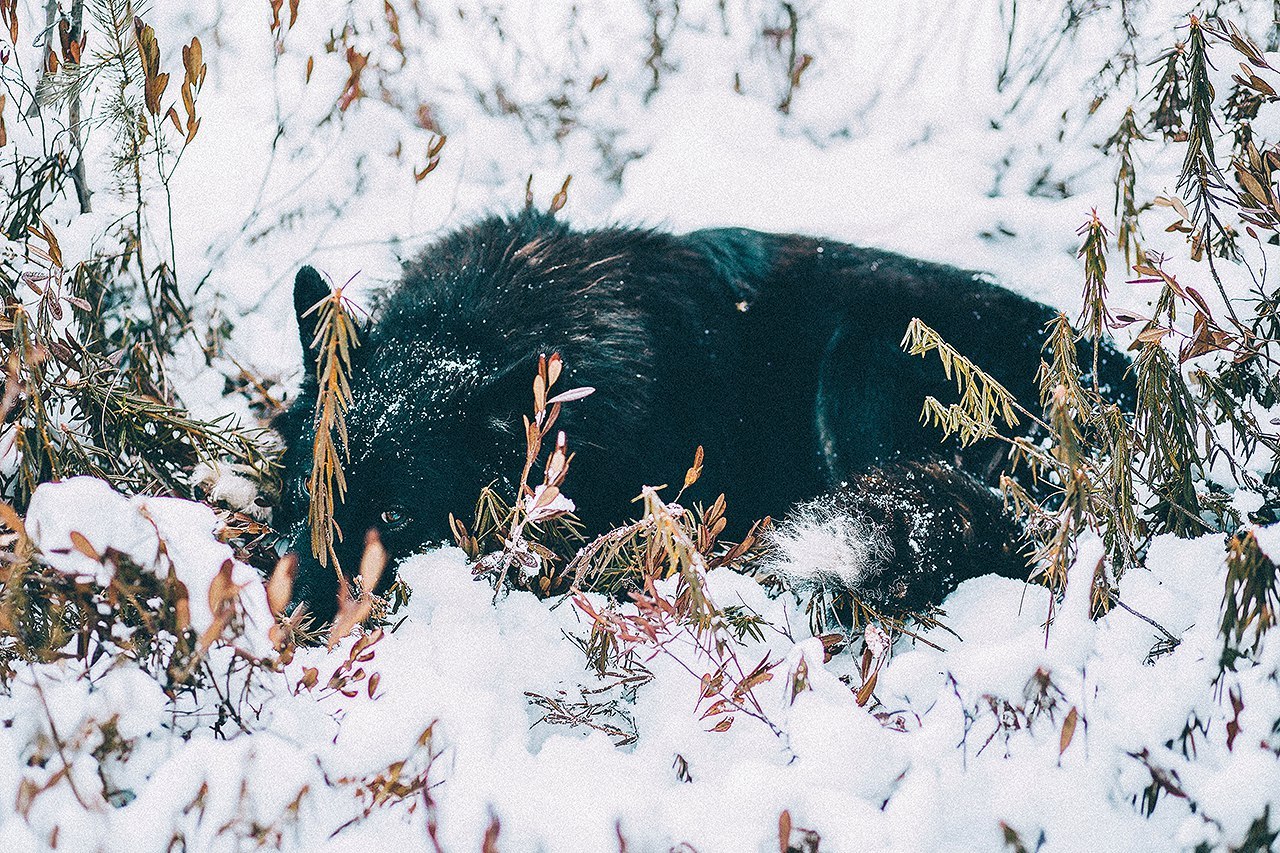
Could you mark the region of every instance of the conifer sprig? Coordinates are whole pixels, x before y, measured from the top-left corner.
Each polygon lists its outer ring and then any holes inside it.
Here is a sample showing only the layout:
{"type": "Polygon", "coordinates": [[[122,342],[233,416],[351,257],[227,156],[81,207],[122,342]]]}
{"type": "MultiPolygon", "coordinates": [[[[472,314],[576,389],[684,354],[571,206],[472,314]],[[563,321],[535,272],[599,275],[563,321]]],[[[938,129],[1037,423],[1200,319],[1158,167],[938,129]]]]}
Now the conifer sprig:
{"type": "Polygon", "coordinates": [[[318,390],[314,419],[315,435],[313,445],[312,469],[308,481],[310,497],[308,518],[313,555],[325,566],[331,558],[341,588],[346,583],[333,543],[342,541],[343,533],[335,518],[335,500],[340,503],[345,499],[346,481],[343,466],[349,459],[348,437],[346,417],[352,398],[350,383],[353,351],[359,346],[353,306],[343,293],[343,288],[337,288],[309,309],[303,317],[318,313],[316,332],[310,347],[316,351],[316,375],[318,390]]]}
{"type": "Polygon", "coordinates": [[[933,329],[918,318],[912,318],[900,345],[910,355],[924,357],[936,351],[946,377],[955,381],[961,399],[959,403],[945,405],[932,396],[925,398],[920,420],[942,427],[945,438],[956,434],[964,447],[982,439],[999,436],[998,421],[1011,430],[1020,423],[1019,414],[1039,421],[1022,407],[1007,389],[948,343],[933,329]]]}
{"type": "Polygon", "coordinates": [[[1129,265],[1136,263],[1142,256],[1142,237],[1139,222],[1140,207],[1137,200],[1136,179],[1137,173],[1133,143],[1150,139],[1142,133],[1135,115],[1134,106],[1129,106],[1116,131],[1102,146],[1103,153],[1116,157],[1117,164],[1114,212],[1117,220],[1116,241],[1129,265]]]}
{"type": "Polygon", "coordinates": [[[1104,334],[1114,323],[1106,302],[1108,291],[1106,279],[1107,267],[1106,255],[1109,232],[1094,210],[1089,218],[1076,233],[1084,238],[1077,256],[1084,261],[1084,285],[1082,297],[1082,309],[1078,321],[1084,333],[1092,342],[1092,370],[1094,390],[1098,390],[1099,351],[1104,339],[1104,334]]]}

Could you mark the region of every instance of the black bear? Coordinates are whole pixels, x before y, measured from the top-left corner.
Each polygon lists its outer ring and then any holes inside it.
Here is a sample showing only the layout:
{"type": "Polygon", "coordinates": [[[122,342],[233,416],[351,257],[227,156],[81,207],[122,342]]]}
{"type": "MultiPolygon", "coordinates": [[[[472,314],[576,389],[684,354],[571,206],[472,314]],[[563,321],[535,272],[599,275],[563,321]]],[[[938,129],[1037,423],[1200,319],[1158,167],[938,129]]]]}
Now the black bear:
{"type": "MultiPolygon", "coordinates": [[[[354,573],[365,529],[376,528],[393,558],[450,538],[447,515],[469,516],[480,487],[519,476],[524,448],[521,420],[539,355],[559,352],[566,367],[561,387],[592,386],[595,394],[565,408],[560,422],[577,456],[564,489],[596,530],[626,518],[641,484],[679,482],[698,445],[705,447],[704,477],[688,500],[708,499],[723,490],[737,519],[770,516],[846,484],[844,501],[869,507],[867,492],[925,468],[880,465],[895,459],[915,463],[941,454],[961,467],[937,466],[929,501],[1000,502],[982,486],[1001,459],[993,441],[961,450],[941,444],[936,430],[919,422],[923,396],[954,399],[956,391],[935,360],[908,357],[899,346],[911,318],[919,317],[1024,401],[1034,402],[1043,328],[1054,312],[970,272],[828,240],[717,228],[680,236],[629,227],[579,231],[550,216],[529,210],[514,216],[489,218],[442,238],[405,265],[402,281],[381,296],[354,359],[347,496],[336,515],[347,541],[336,548],[341,566],[354,573]]],[[[295,281],[295,302],[307,367],[301,394],[276,425],[285,441],[283,496],[276,523],[303,558],[296,595],[320,615],[332,614],[337,575],[311,560],[306,522],[316,383],[311,343],[317,316],[306,311],[329,293],[317,272],[304,266],[295,281]]],[[[961,578],[990,571],[1021,572],[1019,559],[989,560],[989,541],[1014,537],[1013,523],[984,508],[985,526],[953,534],[958,578],[920,584],[908,600],[939,598],[961,578]]],[[[1104,348],[1099,371],[1108,384],[1122,384],[1125,358],[1104,348]]],[[[902,552],[872,573],[886,590],[911,555],[902,552]]]]}

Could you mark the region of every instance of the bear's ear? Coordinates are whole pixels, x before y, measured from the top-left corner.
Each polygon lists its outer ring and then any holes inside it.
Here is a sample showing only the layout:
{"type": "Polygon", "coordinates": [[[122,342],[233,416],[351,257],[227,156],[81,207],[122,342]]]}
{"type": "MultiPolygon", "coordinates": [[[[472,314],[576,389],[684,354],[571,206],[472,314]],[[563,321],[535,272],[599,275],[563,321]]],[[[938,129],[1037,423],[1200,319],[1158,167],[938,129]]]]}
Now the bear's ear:
{"type": "Polygon", "coordinates": [[[315,355],[312,346],[319,320],[319,311],[311,311],[320,301],[330,295],[330,288],[318,272],[312,266],[302,266],[295,277],[293,294],[295,310],[299,328],[299,334],[302,347],[304,364],[311,369],[314,365],[315,355]]]}

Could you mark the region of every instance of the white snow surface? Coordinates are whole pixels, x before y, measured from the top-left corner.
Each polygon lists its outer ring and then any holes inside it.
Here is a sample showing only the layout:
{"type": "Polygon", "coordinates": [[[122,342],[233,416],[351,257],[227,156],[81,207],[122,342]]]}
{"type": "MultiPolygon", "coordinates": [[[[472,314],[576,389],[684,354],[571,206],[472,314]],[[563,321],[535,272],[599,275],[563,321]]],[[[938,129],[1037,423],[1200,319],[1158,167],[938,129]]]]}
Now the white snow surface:
{"type": "MultiPolygon", "coordinates": [[[[788,809],[796,826],[819,832],[822,850],[1001,850],[1004,824],[1048,850],[1161,850],[1242,837],[1252,820],[1280,796],[1280,777],[1271,725],[1280,714],[1275,637],[1223,684],[1244,702],[1232,750],[1222,724],[1196,734],[1195,761],[1176,743],[1189,719],[1220,719],[1218,597],[1225,575],[1219,538],[1191,541],[1157,540],[1148,569],[1126,576],[1126,603],[1179,635],[1177,648],[1149,663],[1146,654],[1161,637],[1152,626],[1119,608],[1095,623],[1087,615],[1087,581],[1097,550],[1090,542],[1046,642],[1044,590],[994,576],[967,582],[946,602],[949,628],[898,641],[867,708],[856,705],[857,662],[847,653],[827,661],[794,598],[771,599],[755,581],[721,568],[707,578],[716,600],[750,608],[791,635],[771,630],[738,651],[748,661],[769,653],[783,662],[754,695],[780,734],[741,714],[728,732],[710,733],[698,700],[704,661],[685,649],[646,662],[654,677],[629,699],[584,669],[584,657],[570,637],[584,637],[590,625],[569,601],[554,605],[517,591],[495,601],[491,587],[475,581],[461,551],[448,548],[409,559],[400,568],[414,595],[367,660],[350,696],[323,686],[348,655],[353,637],[332,652],[310,649],[249,687],[245,730],[216,737],[209,727],[171,716],[157,682],[129,665],[86,671],[72,662],[26,667],[0,704],[0,850],[165,851],[174,837],[196,850],[244,850],[260,826],[269,846],[289,850],[432,850],[421,796],[379,807],[370,798],[371,781],[401,761],[402,777],[428,772],[441,849],[474,849],[496,815],[502,850],[615,850],[619,831],[631,850],[776,850],[779,814],[788,809]],[[620,699],[621,715],[606,720],[639,736],[621,748],[603,733],[548,724],[529,697],[620,699]],[[1204,810],[1193,815],[1178,798],[1164,795],[1149,818],[1137,806],[1152,776],[1132,755],[1144,753],[1204,810]],[[1062,728],[1073,708],[1080,721],[1064,750],[1062,728]],[[19,812],[18,790],[48,785],[19,812]],[[796,672],[803,664],[807,688],[792,696],[796,672]],[[310,667],[319,670],[316,688],[299,687],[310,667]],[[115,731],[115,748],[100,753],[106,727],[115,731]],[[65,755],[76,789],[61,777],[65,755]]],[[[40,487],[40,517],[79,518],[111,497],[93,480],[40,487]]],[[[224,545],[192,536],[170,553],[180,577],[220,559],[224,545]]],[[[205,507],[166,499],[164,517],[201,527],[205,507]]],[[[112,516],[127,519],[137,505],[122,498],[112,516]]],[[[246,578],[246,598],[263,596],[261,582],[246,578]]]]}
{"type": "Polygon", "coordinates": [[[248,624],[245,636],[250,650],[260,656],[272,649],[266,634],[273,622],[258,571],[234,559],[231,547],[213,537],[219,524],[213,510],[202,504],[174,498],[144,496],[126,497],[113,490],[108,484],[90,477],[76,477],[65,481],[41,484],[33,494],[25,521],[28,534],[48,565],[65,574],[107,585],[115,574],[110,552],[116,552],[163,579],[172,571],[187,588],[191,606],[191,626],[200,634],[212,624],[213,618],[207,593],[214,578],[228,560],[232,563],[231,581],[241,588],[240,598],[248,624]],[[73,538],[73,533],[84,538],[79,548],[73,538]]]}
{"type": "MultiPolygon", "coordinates": [[[[708,578],[717,602],[748,606],[777,627],[738,651],[744,661],[770,653],[785,662],[754,692],[779,734],[743,714],[727,732],[712,733],[698,700],[705,662],[686,650],[647,661],[654,678],[628,694],[589,673],[576,643],[590,628],[576,607],[514,592],[496,601],[453,548],[413,557],[399,568],[414,594],[346,693],[326,686],[352,648],[312,649],[247,687],[241,725],[205,719],[215,695],[169,701],[154,678],[125,664],[57,662],[21,668],[0,700],[0,850],[119,851],[242,851],[436,850],[475,850],[496,816],[501,851],[576,851],[626,850],[775,851],[784,808],[829,851],[1005,850],[1005,826],[1030,849],[1157,851],[1238,844],[1265,808],[1280,822],[1279,641],[1275,632],[1233,670],[1220,675],[1223,540],[1154,541],[1146,567],[1122,578],[1122,600],[1161,629],[1121,608],[1091,622],[1085,592],[1100,547],[1088,542],[1049,632],[1045,591],[994,576],[967,582],[945,603],[948,629],[897,640],[866,708],[855,704],[858,664],[847,652],[827,662],[794,599],[770,599],[755,581],[721,569],[708,578]],[[626,747],[603,733],[549,724],[528,693],[575,702],[616,699],[621,713],[607,722],[638,734],[626,747]],[[433,810],[422,797],[379,799],[378,778],[428,774],[433,810]],[[1147,817],[1142,800],[1156,773],[1187,798],[1163,792],[1147,817]],[[1148,661],[1165,630],[1181,643],[1148,661]],[[1079,722],[1068,743],[1062,727],[1073,708],[1079,722]],[[789,696],[800,669],[809,689],[789,696]]],[[[1067,43],[1055,44],[1063,3],[1003,1],[799,2],[799,50],[815,56],[784,116],[787,67],[761,31],[786,22],[779,3],[684,0],[674,20],[667,4],[631,0],[426,4],[397,3],[407,58],[388,86],[324,123],[347,77],[346,59],[322,46],[349,19],[361,50],[392,63],[382,0],[305,0],[280,52],[269,35],[267,4],[155,4],[149,15],[171,72],[181,43],[198,33],[211,69],[199,99],[202,128],[173,179],[177,274],[199,311],[236,320],[230,354],[282,390],[296,386],[300,361],[288,286],[299,263],[313,263],[359,296],[395,279],[397,258],[486,212],[519,208],[530,173],[540,206],[573,174],[565,216],[575,224],[636,223],[683,230],[724,224],[813,233],[989,271],[1004,284],[1073,313],[1079,306],[1078,226],[1092,209],[1112,211],[1114,166],[1097,151],[1149,78],[1087,111],[1102,66],[1124,40],[1116,10],[1102,3],[1067,43]],[[437,171],[415,183],[431,135],[412,119],[423,102],[450,136],[437,171]],[[666,9],[669,50],[651,64],[648,7],[666,9]],[[1046,169],[1068,194],[1028,192],[1046,169]],[[1043,60],[1045,85],[1025,86],[1043,60]],[[1007,48],[1012,73],[997,85],[1007,48]],[[662,84],[646,98],[654,66],[662,84]]],[[[172,568],[190,589],[196,626],[208,581],[230,555],[205,507],[172,499],[126,498],[91,480],[41,486],[26,525],[51,567],[104,582],[110,571],[73,547],[73,530],[101,554],[111,547],[160,572],[172,568]]],[[[191,346],[173,366],[185,400],[198,415],[249,414],[191,346]]],[[[50,221],[69,260],[87,257],[98,234],[127,208],[101,190],[91,216],[67,211],[50,221]]],[[[1138,8],[1141,64],[1173,41],[1188,9],[1168,0],[1138,8]]],[[[1172,192],[1181,152],[1156,140],[1140,146],[1139,199],[1172,192]]],[[[1146,248],[1169,253],[1177,275],[1199,274],[1158,210],[1146,222],[1146,248]]],[[[266,614],[262,582],[237,563],[246,610],[266,614]]],[[[1114,302],[1141,311],[1154,294],[1149,285],[1115,285],[1114,302]]],[[[1269,3],[1239,19],[1265,35],[1269,3]]],[[[24,33],[39,30],[40,4],[25,3],[24,33]]],[[[110,140],[91,130],[89,155],[102,157],[110,140]]],[[[1275,115],[1263,113],[1254,130],[1275,139],[1275,115]]],[[[1258,532],[1266,550],[1280,535],[1275,528],[1258,532]]],[[[816,558],[797,538],[794,560],[816,558]]]]}

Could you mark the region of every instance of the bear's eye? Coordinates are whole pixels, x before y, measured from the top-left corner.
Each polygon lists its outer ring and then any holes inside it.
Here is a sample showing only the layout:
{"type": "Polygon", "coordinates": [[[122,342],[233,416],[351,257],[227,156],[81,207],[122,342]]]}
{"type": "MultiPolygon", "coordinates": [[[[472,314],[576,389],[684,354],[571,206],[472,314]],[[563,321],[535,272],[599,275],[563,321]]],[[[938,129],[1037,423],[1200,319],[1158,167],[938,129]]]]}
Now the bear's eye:
{"type": "Polygon", "coordinates": [[[381,520],[388,528],[394,530],[402,528],[408,523],[409,519],[408,515],[403,508],[398,506],[389,508],[381,513],[381,520]]]}

